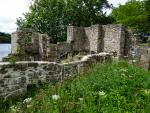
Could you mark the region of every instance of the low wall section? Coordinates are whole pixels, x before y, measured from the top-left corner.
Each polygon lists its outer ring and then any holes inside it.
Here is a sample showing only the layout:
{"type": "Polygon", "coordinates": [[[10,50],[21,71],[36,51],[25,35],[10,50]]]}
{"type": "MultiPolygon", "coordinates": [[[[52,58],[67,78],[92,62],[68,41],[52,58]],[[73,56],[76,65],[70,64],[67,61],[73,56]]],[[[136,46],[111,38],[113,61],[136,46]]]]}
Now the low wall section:
{"type": "Polygon", "coordinates": [[[79,61],[62,64],[60,64],[53,62],[41,62],[37,61],[31,62],[16,62],[15,66],[9,63],[0,63],[0,98],[6,99],[12,97],[23,95],[27,92],[27,86],[32,84],[45,83],[53,83],[65,80],[70,78],[71,77],[78,75],[78,74],[83,72],[96,63],[104,63],[108,61],[111,61],[111,57],[109,54],[105,53],[99,53],[101,54],[96,54],[85,56],[79,61]]]}

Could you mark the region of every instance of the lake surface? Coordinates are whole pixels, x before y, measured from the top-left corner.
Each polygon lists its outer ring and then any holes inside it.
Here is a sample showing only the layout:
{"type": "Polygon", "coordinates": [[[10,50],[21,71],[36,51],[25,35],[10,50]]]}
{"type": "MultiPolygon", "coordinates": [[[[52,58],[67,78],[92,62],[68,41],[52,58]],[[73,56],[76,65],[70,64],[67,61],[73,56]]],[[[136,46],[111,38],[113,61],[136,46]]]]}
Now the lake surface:
{"type": "Polygon", "coordinates": [[[9,53],[11,53],[11,44],[0,44],[0,60],[1,62],[2,58],[8,56],[9,53]]]}

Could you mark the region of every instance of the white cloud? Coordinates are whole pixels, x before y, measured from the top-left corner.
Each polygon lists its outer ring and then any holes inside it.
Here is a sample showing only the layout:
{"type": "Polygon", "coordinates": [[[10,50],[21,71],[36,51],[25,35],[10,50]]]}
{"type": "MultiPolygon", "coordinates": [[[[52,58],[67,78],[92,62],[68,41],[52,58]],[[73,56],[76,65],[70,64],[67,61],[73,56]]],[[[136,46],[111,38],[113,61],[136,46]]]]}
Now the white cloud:
{"type": "MultiPolygon", "coordinates": [[[[108,0],[109,3],[114,5],[112,6],[115,7],[119,6],[119,4],[124,4],[129,0],[108,0]]],[[[111,13],[111,10],[108,9],[106,10],[108,15],[109,14],[111,13]]]]}
{"type": "Polygon", "coordinates": [[[116,7],[120,4],[124,4],[129,0],[108,0],[109,3],[113,4],[114,7],[116,7]]]}
{"type": "Polygon", "coordinates": [[[16,18],[21,17],[24,15],[21,15],[29,10],[28,6],[29,8],[29,2],[30,4],[29,0],[0,0],[0,32],[6,32],[11,33],[15,31],[17,26],[16,26],[15,22],[16,24],[16,18]]]}
{"type": "MultiPolygon", "coordinates": [[[[28,11],[29,9],[30,1],[33,1],[31,0],[0,0],[0,32],[4,32],[11,33],[15,31],[17,26],[16,26],[15,22],[16,24],[16,18],[24,16],[22,14],[28,11]]],[[[120,2],[121,4],[126,2],[128,0],[108,0],[110,4],[111,3],[115,5],[113,6],[117,6],[120,2]]]]}

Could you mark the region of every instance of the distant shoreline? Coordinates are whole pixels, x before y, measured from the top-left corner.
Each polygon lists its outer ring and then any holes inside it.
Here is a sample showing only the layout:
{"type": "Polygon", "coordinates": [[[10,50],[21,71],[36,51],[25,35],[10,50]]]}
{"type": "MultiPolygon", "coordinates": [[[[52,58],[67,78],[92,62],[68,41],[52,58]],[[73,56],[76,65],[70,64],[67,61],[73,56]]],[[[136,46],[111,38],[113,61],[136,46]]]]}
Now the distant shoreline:
{"type": "Polygon", "coordinates": [[[0,43],[1,44],[12,44],[10,43],[0,43]]]}

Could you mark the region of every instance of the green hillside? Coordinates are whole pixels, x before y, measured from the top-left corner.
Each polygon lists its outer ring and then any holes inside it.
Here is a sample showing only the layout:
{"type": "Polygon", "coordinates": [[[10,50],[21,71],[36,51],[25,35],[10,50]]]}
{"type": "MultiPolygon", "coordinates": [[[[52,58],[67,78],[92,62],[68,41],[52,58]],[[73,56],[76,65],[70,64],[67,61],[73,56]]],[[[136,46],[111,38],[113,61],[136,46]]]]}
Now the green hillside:
{"type": "Polygon", "coordinates": [[[76,77],[71,80],[66,81],[62,83],[58,83],[54,85],[44,85],[41,89],[37,88],[31,87],[26,97],[16,102],[4,104],[1,107],[1,112],[5,112],[5,110],[8,110],[7,113],[150,113],[150,72],[147,72],[140,68],[132,66],[125,62],[118,62],[120,63],[104,64],[98,65],[93,68],[86,73],[76,77]]]}
{"type": "Polygon", "coordinates": [[[0,43],[11,43],[11,35],[7,33],[0,32],[0,43]]]}

